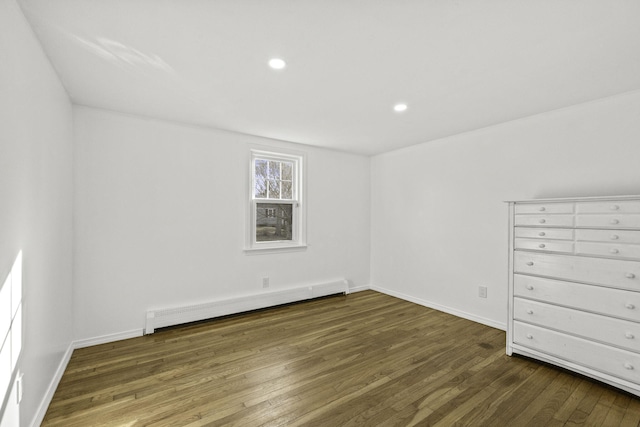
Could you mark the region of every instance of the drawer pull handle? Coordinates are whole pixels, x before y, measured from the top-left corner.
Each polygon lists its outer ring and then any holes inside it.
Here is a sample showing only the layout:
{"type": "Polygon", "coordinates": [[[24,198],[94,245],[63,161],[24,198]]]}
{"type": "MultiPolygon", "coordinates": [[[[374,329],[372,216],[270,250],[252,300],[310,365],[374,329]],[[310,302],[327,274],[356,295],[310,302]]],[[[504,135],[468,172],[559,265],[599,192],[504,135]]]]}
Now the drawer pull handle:
{"type": "Polygon", "coordinates": [[[635,309],[635,305],[630,303],[628,303],[624,306],[628,309],[631,310],[635,309]]]}
{"type": "Polygon", "coordinates": [[[539,223],[542,224],[546,223],[546,220],[545,219],[541,219],[540,218],[539,223]]]}
{"type": "Polygon", "coordinates": [[[619,224],[619,220],[615,219],[612,219],[610,222],[610,224],[614,225],[619,224]]]}
{"type": "Polygon", "coordinates": [[[634,273],[627,273],[625,276],[630,279],[632,279],[636,277],[634,273]]]}
{"type": "Polygon", "coordinates": [[[531,314],[533,314],[533,310],[529,309],[527,310],[527,314],[533,315],[531,314]]]}
{"type": "Polygon", "coordinates": [[[531,261],[530,261],[526,263],[526,265],[531,266],[532,266],[535,264],[531,261]]]}
{"type": "Polygon", "coordinates": [[[541,207],[540,206],[539,211],[544,211],[547,209],[545,207],[541,207]]]}
{"type": "Polygon", "coordinates": [[[528,335],[527,333],[526,338],[530,340],[533,339],[533,335],[529,334],[528,335]]]}
{"type": "Polygon", "coordinates": [[[539,232],[538,235],[542,237],[546,235],[546,233],[544,232],[539,232]]]}
{"type": "Polygon", "coordinates": [[[612,205],[610,209],[616,211],[614,210],[619,210],[619,206],[617,205],[612,205]]]}
{"type": "Polygon", "coordinates": [[[544,248],[547,246],[544,244],[539,244],[539,248],[544,248]]]}
{"type": "Polygon", "coordinates": [[[526,284],[526,289],[529,290],[533,290],[534,288],[532,285],[528,284],[527,286],[526,284]]]}
{"type": "Polygon", "coordinates": [[[633,370],[634,368],[634,366],[627,362],[624,365],[625,369],[629,370],[633,370]]]}
{"type": "Polygon", "coordinates": [[[619,250],[614,248],[610,250],[610,253],[614,254],[618,254],[619,252],[619,250]]]}
{"type": "Polygon", "coordinates": [[[635,337],[632,333],[628,332],[626,334],[625,332],[625,337],[628,339],[634,339],[635,337]]]}
{"type": "Polygon", "coordinates": [[[613,235],[612,234],[610,238],[611,240],[615,240],[619,239],[619,236],[614,234],[613,235]]]}

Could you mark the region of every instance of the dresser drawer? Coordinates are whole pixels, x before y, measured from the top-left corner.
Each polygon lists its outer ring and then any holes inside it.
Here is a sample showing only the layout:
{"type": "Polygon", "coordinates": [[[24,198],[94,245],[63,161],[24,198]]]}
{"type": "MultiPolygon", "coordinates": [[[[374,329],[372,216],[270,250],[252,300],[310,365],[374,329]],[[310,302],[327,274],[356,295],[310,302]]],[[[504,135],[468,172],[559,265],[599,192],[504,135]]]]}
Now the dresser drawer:
{"type": "Polygon", "coordinates": [[[574,245],[571,241],[536,240],[516,238],[515,241],[515,249],[526,250],[531,250],[551,252],[573,253],[574,245]]]}
{"type": "Polygon", "coordinates": [[[514,342],[523,346],[605,373],[640,385],[640,355],[630,351],[611,347],[602,344],[521,322],[515,321],[513,333],[514,342]]]}
{"type": "Polygon", "coordinates": [[[514,221],[516,226],[530,226],[553,227],[574,227],[574,215],[516,215],[514,221]]]}
{"type": "Polygon", "coordinates": [[[633,321],[640,322],[640,293],[636,292],[570,282],[521,275],[515,274],[514,279],[514,296],[575,308],[591,312],[633,321]]]}
{"type": "Polygon", "coordinates": [[[615,229],[636,228],[640,229],[640,214],[627,214],[623,215],[617,214],[588,215],[576,215],[576,226],[581,227],[604,228],[615,229]]]}
{"type": "Polygon", "coordinates": [[[640,245],[606,243],[584,242],[577,242],[575,254],[605,256],[619,258],[640,260],[640,245]]]}
{"type": "Polygon", "coordinates": [[[554,254],[548,254],[520,251],[514,251],[514,272],[526,274],[579,282],[597,284],[607,286],[640,291],[640,262],[627,260],[607,259],[554,254]]]}
{"type": "Polygon", "coordinates": [[[521,204],[515,203],[515,214],[525,214],[544,213],[559,214],[566,213],[570,214],[574,212],[574,203],[529,203],[521,204]]]}
{"type": "Polygon", "coordinates": [[[565,240],[574,240],[574,229],[552,228],[537,228],[517,227],[513,230],[516,238],[537,238],[542,239],[565,240]]]}
{"type": "Polygon", "coordinates": [[[548,304],[519,298],[514,298],[514,319],[571,334],[638,352],[640,351],[640,324],[633,322],[548,304]]]}
{"type": "Polygon", "coordinates": [[[584,202],[580,202],[576,203],[576,212],[579,213],[640,213],[640,200],[631,200],[629,201],[606,201],[584,202]]]}
{"type": "Polygon", "coordinates": [[[640,231],[630,230],[604,230],[582,229],[575,230],[576,236],[576,240],[581,241],[604,242],[626,243],[633,244],[640,244],[640,231]]]}

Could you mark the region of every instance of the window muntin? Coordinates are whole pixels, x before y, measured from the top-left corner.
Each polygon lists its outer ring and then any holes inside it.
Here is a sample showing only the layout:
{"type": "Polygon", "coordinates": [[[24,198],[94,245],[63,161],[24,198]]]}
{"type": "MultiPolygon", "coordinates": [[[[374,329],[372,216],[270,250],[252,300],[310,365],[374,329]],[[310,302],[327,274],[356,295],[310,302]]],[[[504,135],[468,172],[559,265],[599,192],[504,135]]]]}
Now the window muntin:
{"type": "Polygon", "coordinates": [[[302,204],[302,178],[303,156],[285,153],[256,150],[251,150],[251,179],[250,208],[247,249],[270,249],[304,247],[304,212],[302,204]]]}

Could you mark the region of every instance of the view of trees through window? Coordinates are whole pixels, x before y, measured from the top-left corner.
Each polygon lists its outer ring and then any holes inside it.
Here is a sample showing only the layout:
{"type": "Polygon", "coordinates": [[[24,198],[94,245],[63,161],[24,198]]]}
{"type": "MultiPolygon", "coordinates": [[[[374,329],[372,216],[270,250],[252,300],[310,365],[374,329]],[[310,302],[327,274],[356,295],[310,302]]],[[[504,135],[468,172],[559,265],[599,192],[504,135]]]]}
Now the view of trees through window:
{"type": "Polygon", "coordinates": [[[292,184],[293,172],[293,162],[278,161],[263,159],[255,159],[255,169],[254,192],[255,198],[266,199],[292,200],[293,196],[292,192],[293,188],[292,184]]]}
{"type": "Polygon", "coordinates": [[[256,158],[254,162],[254,198],[263,200],[256,204],[256,242],[271,241],[293,240],[293,202],[295,197],[293,184],[294,162],[256,158]]]}
{"type": "Polygon", "coordinates": [[[282,203],[278,204],[270,203],[257,203],[256,214],[256,241],[269,241],[292,240],[292,203],[282,203]]]}

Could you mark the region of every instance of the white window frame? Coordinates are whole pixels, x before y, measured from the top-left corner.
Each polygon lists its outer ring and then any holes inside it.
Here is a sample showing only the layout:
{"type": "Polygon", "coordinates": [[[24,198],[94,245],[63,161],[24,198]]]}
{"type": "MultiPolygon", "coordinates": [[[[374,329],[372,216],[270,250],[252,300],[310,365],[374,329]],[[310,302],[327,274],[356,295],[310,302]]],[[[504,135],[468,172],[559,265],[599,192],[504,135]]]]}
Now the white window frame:
{"type": "Polygon", "coordinates": [[[281,149],[276,150],[258,147],[250,149],[249,172],[249,185],[247,197],[247,218],[245,252],[252,254],[302,250],[306,249],[306,207],[304,202],[305,190],[305,169],[306,157],[304,153],[281,149]],[[255,197],[255,159],[261,159],[293,163],[292,180],[292,199],[271,199],[255,197]],[[292,204],[292,239],[276,241],[256,241],[256,212],[258,203],[292,204]]]}

